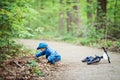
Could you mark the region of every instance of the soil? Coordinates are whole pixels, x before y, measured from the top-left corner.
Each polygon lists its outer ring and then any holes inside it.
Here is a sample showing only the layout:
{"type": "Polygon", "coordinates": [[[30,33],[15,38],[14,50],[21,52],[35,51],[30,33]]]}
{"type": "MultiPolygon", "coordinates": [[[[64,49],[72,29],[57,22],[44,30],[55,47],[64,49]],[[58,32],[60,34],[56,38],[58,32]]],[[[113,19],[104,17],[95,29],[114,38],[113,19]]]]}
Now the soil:
{"type": "MultiPolygon", "coordinates": [[[[120,54],[118,53],[108,52],[109,55],[111,60],[111,63],[108,63],[108,61],[103,59],[98,63],[97,63],[90,65],[85,64],[87,63],[82,63],[81,60],[85,58],[87,56],[93,56],[97,55],[102,56],[104,52],[103,51],[102,49],[93,48],[84,46],[80,46],[66,43],[62,42],[46,41],[49,45],[51,47],[55,49],[61,54],[62,58],[61,62],[58,62],[62,65],[60,65],[53,67],[58,69],[54,70],[53,70],[51,75],[46,78],[40,80],[120,80],[120,54]]],[[[37,50],[36,49],[36,48],[41,40],[22,39],[21,39],[17,41],[23,44],[26,48],[33,49],[37,50]]]]}

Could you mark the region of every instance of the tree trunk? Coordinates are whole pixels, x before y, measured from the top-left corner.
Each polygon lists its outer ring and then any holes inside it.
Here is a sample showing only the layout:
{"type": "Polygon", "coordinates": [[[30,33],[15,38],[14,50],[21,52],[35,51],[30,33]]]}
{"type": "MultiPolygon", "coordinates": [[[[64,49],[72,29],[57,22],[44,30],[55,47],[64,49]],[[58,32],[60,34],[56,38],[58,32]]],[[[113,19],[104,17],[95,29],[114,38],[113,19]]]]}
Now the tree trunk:
{"type": "MultiPolygon", "coordinates": [[[[74,5],[73,8],[73,9],[75,12],[74,16],[73,21],[78,28],[80,25],[80,10],[79,12],[80,7],[78,5],[74,5]]],[[[75,3],[78,3],[76,4],[80,3],[80,0],[75,0],[75,3]]]]}
{"type": "Polygon", "coordinates": [[[87,8],[87,18],[90,19],[92,18],[92,11],[90,10],[92,10],[90,5],[92,4],[93,0],[87,0],[87,5],[88,3],[87,8]]]}
{"type": "Polygon", "coordinates": [[[71,30],[71,22],[72,24],[71,16],[72,18],[70,11],[67,11],[67,32],[70,32],[71,30]]]}
{"type": "Polygon", "coordinates": [[[72,2],[68,1],[67,0],[67,5],[75,4],[74,6],[71,7],[73,8],[67,9],[66,15],[67,13],[67,32],[73,32],[74,27],[72,26],[76,26],[79,27],[80,23],[79,25],[80,22],[79,17],[80,19],[79,14],[79,6],[77,6],[76,3],[79,3],[79,0],[76,0],[72,2]],[[73,14],[73,12],[74,12],[74,13],[73,14]]]}
{"type": "MultiPolygon", "coordinates": [[[[52,0],[52,3],[54,7],[55,2],[56,1],[52,0]]],[[[60,0],[60,1],[61,1],[62,0],[60,0]]]]}
{"type": "MultiPolygon", "coordinates": [[[[59,18],[59,28],[58,29],[60,30],[57,30],[61,33],[59,34],[62,34],[64,29],[63,29],[65,25],[64,18],[64,11],[60,9],[59,18]]],[[[60,0],[60,4],[62,7],[63,3],[63,0],[60,0]]]]}
{"type": "Polygon", "coordinates": [[[114,26],[113,27],[118,29],[113,29],[112,33],[111,31],[112,37],[113,37],[117,39],[120,39],[120,24],[119,26],[120,21],[118,17],[119,17],[118,14],[119,16],[118,10],[119,12],[118,7],[119,9],[118,0],[115,0],[114,7],[114,26]]]}
{"type": "MultiPolygon", "coordinates": [[[[71,17],[71,11],[73,10],[67,9],[66,13],[67,15],[67,32],[70,32],[71,24],[72,23],[71,19],[72,15],[71,17]]],[[[72,3],[68,1],[66,2],[68,6],[69,5],[72,3]]]]}
{"type": "Polygon", "coordinates": [[[97,0],[98,3],[97,8],[97,14],[96,18],[97,24],[96,29],[101,29],[105,27],[106,25],[105,26],[106,15],[107,9],[106,8],[107,4],[107,0],[97,0]]]}
{"type": "Polygon", "coordinates": [[[117,21],[117,9],[116,11],[117,7],[117,0],[115,0],[115,4],[114,5],[115,9],[114,14],[114,27],[116,27],[117,21]]]}

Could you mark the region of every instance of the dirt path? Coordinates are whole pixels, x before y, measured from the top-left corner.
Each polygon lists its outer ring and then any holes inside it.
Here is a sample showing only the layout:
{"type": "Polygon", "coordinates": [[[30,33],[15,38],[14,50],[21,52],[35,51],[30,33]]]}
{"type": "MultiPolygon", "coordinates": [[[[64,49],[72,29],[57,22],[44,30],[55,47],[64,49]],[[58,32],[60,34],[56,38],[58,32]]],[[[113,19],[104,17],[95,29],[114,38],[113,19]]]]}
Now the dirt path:
{"type": "MultiPolygon", "coordinates": [[[[92,65],[87,65],[86,63],[82,63],[81,60],[85,57],[89,55],[90,55],[94,56],[95,54],[100,55],[104,54],[103,53],[103,50],[99,49],[89,48],[91,47],[78,46],[65,43],[57,42],[55,42],[47,41],[50,46],[55,49],[62,55],[62,59],[61,63],[66,64],[64,65],[67,65],[62,68],[64,69],[58,72],[55,72],[54,76],[55,77],[50,80],[120,80],[120,54],[116,54],[111,52],[109,52],[111,58],[111,62],[113,63],[109,64],[108,63],[108,62],[104,60],[100,60],[102,61],[98,64],[92,65]]],[[[23,44],[28,48],[36,49],[37,46],[40,41],[38,40],[30,40],[22,39],[18,41],[23,44]]]]}

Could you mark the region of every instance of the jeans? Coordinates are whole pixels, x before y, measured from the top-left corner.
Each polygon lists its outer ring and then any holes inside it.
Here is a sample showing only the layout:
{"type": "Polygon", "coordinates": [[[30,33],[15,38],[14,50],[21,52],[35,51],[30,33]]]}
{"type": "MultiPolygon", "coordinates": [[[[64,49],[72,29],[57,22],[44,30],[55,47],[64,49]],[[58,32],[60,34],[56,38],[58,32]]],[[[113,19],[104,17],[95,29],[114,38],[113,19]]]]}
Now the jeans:
{"type": "Polygon", "coordinates": [[[57,56],[51,55],[47,58],[48,62],[52,62],[50,63],[54,64],[59,61],[61,60],[61,56],[57,56]]]}

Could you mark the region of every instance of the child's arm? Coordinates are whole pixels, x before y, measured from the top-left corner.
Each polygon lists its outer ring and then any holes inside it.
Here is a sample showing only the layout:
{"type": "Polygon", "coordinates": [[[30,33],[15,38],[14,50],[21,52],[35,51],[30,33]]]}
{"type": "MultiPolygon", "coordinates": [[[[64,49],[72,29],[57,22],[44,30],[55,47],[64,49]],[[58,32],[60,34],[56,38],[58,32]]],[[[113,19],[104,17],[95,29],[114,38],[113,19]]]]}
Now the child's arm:
{"type": "Polygon", "coordinates": [[[38,54],[37,52],[35,56],[38,57],[45,55],[44,52],[38,52],[38,54]]]}

